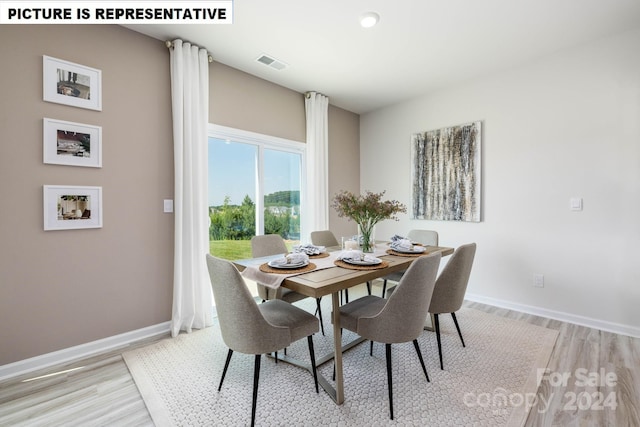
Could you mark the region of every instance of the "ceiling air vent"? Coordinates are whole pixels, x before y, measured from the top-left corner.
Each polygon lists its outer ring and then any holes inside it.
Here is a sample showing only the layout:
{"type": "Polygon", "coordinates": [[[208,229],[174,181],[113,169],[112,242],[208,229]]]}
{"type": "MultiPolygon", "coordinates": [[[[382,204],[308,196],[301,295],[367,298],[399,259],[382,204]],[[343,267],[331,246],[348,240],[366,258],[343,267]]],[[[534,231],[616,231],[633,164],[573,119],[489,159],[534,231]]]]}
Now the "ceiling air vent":
{"type": "Polygon", "coordinates": [[[281,70],[287,68],[287,64],[272,57],[265,54],[262,54],[261,56],[256,59],[256,61],[268,66],[277,70],[281,70]]]}

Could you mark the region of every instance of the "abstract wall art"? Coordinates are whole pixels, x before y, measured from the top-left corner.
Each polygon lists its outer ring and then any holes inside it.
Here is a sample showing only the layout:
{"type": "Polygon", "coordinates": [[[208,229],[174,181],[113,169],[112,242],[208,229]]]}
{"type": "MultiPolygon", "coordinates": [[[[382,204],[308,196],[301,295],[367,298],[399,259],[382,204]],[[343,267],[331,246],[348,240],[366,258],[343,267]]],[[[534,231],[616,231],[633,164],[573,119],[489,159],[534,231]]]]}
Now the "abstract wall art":
{"type": "Polygon", "coordinates": [[[417,219],[461,221],[480,222],[481,202],[481,121],[414,134],[412,134],[412,179],[413,183],[412,200],[412,218],[417,219]]]}

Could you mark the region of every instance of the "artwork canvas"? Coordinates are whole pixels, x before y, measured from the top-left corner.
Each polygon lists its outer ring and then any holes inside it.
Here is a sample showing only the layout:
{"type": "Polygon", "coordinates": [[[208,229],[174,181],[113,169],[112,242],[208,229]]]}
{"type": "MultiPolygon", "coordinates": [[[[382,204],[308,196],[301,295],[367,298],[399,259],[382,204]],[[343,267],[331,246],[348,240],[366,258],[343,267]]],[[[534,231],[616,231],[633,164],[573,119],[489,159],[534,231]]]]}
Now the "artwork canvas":
{"type": "Polygon", "coordinates": [[[424,132],[412,134],[412,177],[413,181],[412,204],[412,218],[417,219],[461,221],[480,222],[481,214],[481,121],[424,132]]]}

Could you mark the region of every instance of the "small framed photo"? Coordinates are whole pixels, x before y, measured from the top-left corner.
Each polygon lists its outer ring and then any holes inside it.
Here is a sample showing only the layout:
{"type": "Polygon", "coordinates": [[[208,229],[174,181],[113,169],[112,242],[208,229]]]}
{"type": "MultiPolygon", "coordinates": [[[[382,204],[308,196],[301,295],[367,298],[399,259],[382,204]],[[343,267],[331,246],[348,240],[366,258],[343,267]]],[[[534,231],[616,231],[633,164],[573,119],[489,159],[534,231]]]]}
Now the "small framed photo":
{"type": "Polygon", "coordinates": [[[43,192],[44,220],[44,230],[61,230],[95,228],[102,228],[102,187],[76,186],[43,185],[43,192]]]}
{"type": "Polygon", "coordinates": [[[101,70],[92,68],[47,56],[43,56],[43,99],[46,101],[101,111],[102,107],[101,84],[101,70]]]}
{"type": "Polygon", "coordinates": [[[75,166],[96,167],[102,167],[102,149],[101,145],[102,135],[102,127],[53,119],[43,118],[43,163],[75,166]]]}

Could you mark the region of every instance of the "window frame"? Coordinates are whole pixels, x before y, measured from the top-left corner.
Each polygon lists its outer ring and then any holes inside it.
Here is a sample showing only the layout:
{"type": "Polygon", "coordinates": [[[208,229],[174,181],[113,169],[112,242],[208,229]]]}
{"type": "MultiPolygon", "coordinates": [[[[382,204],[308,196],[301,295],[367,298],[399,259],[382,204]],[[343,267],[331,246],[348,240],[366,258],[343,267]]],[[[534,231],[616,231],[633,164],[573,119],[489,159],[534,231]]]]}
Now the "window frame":
{"type": "MultiPolygon", "coordinates": [[[[264,149],[272,149],[301,155],[300,175],[300,212],[302,216],[306,211],[307,198],[306,193],[307,184],[306,179],[306,143],[244,130],[210,123],[207,132],[207,145],[209,138],[213,138],[254,145],[257,146],[258,150],[256,169],[257,182],[255,207],[256,205],[256,235],[264,234],[264,190],[263,186],[264,180],[264,149]]],[[[300,235],[305,236],[304,221],[301,221],[300,226],[300,235]]],[[[207,177],[209,176],[208,161],[207,163],[207,177]]]]}

